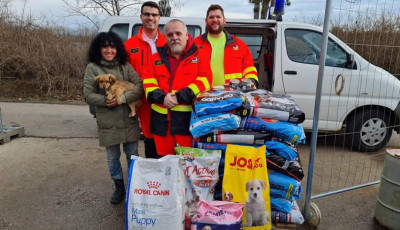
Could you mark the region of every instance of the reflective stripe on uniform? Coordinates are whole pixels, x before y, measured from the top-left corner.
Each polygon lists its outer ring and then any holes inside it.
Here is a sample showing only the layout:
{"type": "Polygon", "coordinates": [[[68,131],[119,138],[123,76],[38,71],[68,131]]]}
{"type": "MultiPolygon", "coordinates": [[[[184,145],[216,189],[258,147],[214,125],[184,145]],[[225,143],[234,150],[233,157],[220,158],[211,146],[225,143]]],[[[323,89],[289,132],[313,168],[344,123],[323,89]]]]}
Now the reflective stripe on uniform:
{"type": "Polygon", "coordinates": [[[152,110],[153,110],[161,114],[168,114],[168,109],[155,104],[151,104],[151,106],[152,110]]]}
{"type": "Polygon", "coordinates": [[[245,76],[245,78],[252,79],[254,79],[258,81],[258,79],[257,75],[253,74],[249,74],[245,76]]]}
{"type": "Polygon", "coordinates": [[[242,78],[242,73],[233,73],[231,74],[225,74],[225,80],[235,79],[238,78],[242,78]]]}
{"type": "Polygon", "coordinates": [[[157,79],[153,78],[148,78],[150,79],[143,79],[143,84],[158,84],[158,83],[157,79]]]}
{"type": "Polygon", "coordinates": [[[146,96],[147,97],[149,93],[155,90],[160,89],[159,87],[148,87],[150,88],[145,88],[145,92],[146,96]]]}
{"type": "Polygon", "coordinates": [[[196,96],[200,91],[197,85],[193,83],[189,85],[188,88],[190,88],[196,96]]]}
{"type": "Polygon", "coordinates": [[[257,70],[254,66],[250,66],[252,67],[249,67],[245,69],[244,68],[243,75],[244,76],[249,73],[252,72],[256,72],[257,74],[257,70]]]}
{"type": "Polygon", "coordinates": [[[197,77],[197,80],[201,81],[205,87],[206,92],[207,91],[210,90],[210,85],[208,80],[207,77],[199,77],[201,76],[197,77]]]}
{"type": "Polygon", "coordinates": [[[177,105],[172,108],[170,109],[173,111],[187,112],[191,112],[192,110],[192,105],[177,105]]]}

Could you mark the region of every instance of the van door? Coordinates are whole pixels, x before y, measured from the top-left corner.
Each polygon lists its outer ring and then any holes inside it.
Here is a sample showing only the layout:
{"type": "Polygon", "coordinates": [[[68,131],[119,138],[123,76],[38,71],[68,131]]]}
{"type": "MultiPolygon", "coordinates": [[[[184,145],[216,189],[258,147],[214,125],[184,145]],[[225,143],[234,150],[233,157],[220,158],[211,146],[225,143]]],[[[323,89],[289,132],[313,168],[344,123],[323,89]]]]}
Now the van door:
{"type": "MultiPolygon", "coordinates": [[[[282,48],[281,52],[282,64],[282,73],[284,90],[286,94],[291,95],[303,110],[306,116],[306,120],[303,125],[309,131],[312,127],[312,122],[314,111],[315,98],[318,75],[320,50],[321,50],[322,33],[319,31],[301,28],[294,28],[287,25],[282,25],[282,30],[280,30],[282,41],[282,48]]],[[[356,100],[359,89],[358,81],[359,73],[357,69],[357,62],[349,68],[347,67],[347,54],[345,50],[333,40],[329,39],[328,44],[325,70],[323,78],[321,103],[319,119],[319,130],[335,131],[340,130],[347,113],[356,107],[356,100]]]]}
{"type": "MultiPolygon", "coordinates": [[[[273,87],[272,66],[274,65],[268,65],[268,61],[274,61],[272,60],[267,60],[266,53],[272,53],[271,46],[272,46],[269,42],[269,37],[273,43],[274,40],[270,37],[273,37],[274,33],[271,29],[267,28],[258,28],[255,30],[254,28],[232,27],[228,25],[225,29],[231,34],[239,38],[245,42],[250,50],[254,61],[254,65],[257,69],[259,81],[259,88],[266,89],[272,91],[273,87]]],[[[272,55],[268,56],[273,59],[272,55]]]]}

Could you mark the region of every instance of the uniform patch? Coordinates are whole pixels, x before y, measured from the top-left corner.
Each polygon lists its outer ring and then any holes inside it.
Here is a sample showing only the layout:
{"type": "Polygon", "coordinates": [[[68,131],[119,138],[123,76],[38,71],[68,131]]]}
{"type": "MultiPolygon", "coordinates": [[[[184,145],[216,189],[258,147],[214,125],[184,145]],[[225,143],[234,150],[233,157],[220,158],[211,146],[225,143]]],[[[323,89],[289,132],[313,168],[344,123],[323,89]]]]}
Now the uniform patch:
{"type": "Polygon", "coordinates": [[[155,65],[163,65],[164,64],[162,60],[156,60],[155,63],[155,65]]]}
{"type": "Polygon", "coordinates": [[[130,53],[138,53],[139,49],[140,48],[131,48],[130,51],[130,53]]]}
{"type": "Polygon", "coordinates": [[[196,57],[194,57],[191,62],[192,63],[197,63],[198,62],[198,58],[196,57]]]}
{"type": "Polygon", "coordinates": [[[239,49],[238,45],[234,45],[232,48],[234,49],[232,50],[238,50],[239,49]]]}

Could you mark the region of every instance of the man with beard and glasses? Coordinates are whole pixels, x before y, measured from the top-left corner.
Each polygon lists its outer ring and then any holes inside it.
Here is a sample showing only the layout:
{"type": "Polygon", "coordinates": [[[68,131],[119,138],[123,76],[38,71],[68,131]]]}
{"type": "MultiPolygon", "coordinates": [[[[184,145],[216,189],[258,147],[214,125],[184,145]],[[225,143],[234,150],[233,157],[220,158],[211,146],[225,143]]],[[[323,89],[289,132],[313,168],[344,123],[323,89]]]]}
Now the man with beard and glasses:
{"type": "Polygon", "coordinates": [[[190,119],[192,108],[192,102],[198,93],[202,91],[209,90],[212,79],[212,75],[209,66],[209,60],[205,60],[201,55],[191,36],[187,31],[186,25],[180,20],[176,19],[171,19],[165,26],[166,45],[162,47],[157,47],[158,53],[153,54],[151,66],[145,70],[143,81],[147,101],[151,104],[150,131],[154,136],[157,152],[160,157],[166,155],[175,154],[175,146],[192,146],[192,138],[189,131],[190,119]]]}
{"type": "MultiPolygon", "coordinates": [[[[125,49],[128,55],[129,62],[143,80],[143,69],[151,64],[150,59],[152,55],[157,52],[156,47],[160,47],[165,45],[165,38],[159,29],[160,13],[159,7],[157,3],[152,1],[147,1],[142,4],[140,18],[143,25],[139,30],[138,34],[132,37],[125,42],[125,49]]],[[[137,110],[141,128],[144,136],[144,146],[146,158],[154,158],[158,157],[153,136],[150,132],[150,105],[144,96],[142,99],[142,105],[137,110]]]]}
{"type": "Polygon", "coordinates": [[[198,36],[195,40],[196,45],[200,48],[201,52],[206,53],[212,71],[213,77],[212,86],[221,86],[230,82],[231,79],[237,79],[241,81],[243,79],[250,79],[253,88],[258,88],[258,77],[257,70],[254,66],[253,58],[249,49],[246,44],[240,39],[230,34],[224,30],[226,20],[223,8],[219,5],[213,4],[208,8],[205,21],[207,30],[204,34],[198,36]]]}

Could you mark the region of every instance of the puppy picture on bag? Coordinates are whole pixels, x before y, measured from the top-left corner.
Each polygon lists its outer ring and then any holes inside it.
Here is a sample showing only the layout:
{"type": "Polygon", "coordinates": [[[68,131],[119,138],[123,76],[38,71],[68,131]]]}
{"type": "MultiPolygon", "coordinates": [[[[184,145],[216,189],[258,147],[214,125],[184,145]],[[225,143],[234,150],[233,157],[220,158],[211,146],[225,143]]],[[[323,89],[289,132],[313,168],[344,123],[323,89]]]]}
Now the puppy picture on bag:
{"type": "Polygon", "coordinates": [[[244,230],[268,230],[272,229],[271,218],[270,189],[266,164],[266,147],[264,146],[259,147],[232,145],[227,145],[225,156],[224,174],[222,187],[223,199],[244,204],[244,212],[242,220],[244,230]]]}

